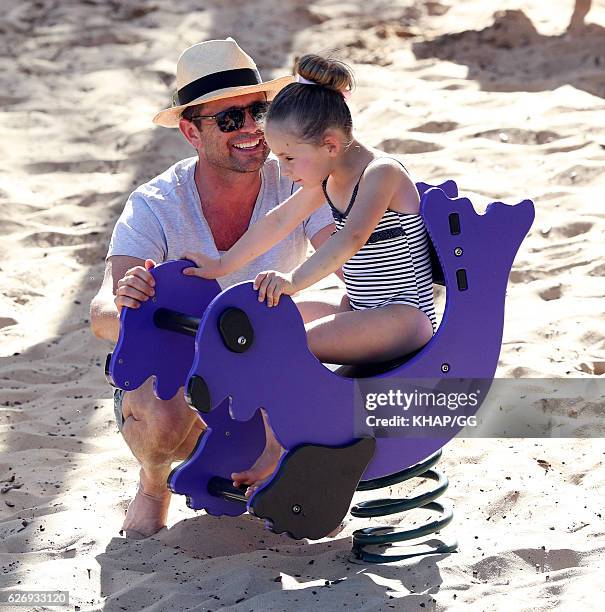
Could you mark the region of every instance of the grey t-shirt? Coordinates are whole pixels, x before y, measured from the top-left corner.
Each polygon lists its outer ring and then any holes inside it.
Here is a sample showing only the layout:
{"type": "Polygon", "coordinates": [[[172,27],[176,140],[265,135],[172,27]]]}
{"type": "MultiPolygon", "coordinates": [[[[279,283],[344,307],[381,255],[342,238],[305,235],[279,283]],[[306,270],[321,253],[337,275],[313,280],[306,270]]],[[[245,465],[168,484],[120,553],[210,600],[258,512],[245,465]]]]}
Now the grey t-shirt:
{"type": "MultiPolygon", "coordinates": [[[[180,161],[155,178],[137,188],[130,196],[114,228],[107,256],[124,255],[145,259],[149,258],[159,263],[169,260],[180,259],[186,251],[201,252],[209,256],[219,256],[209,227],[204,217],[194,179],[194,174],[197,157],[192,157],[180,161]]],[[[328,206],[324,205],[310,216],[286,238],[236,272],[217,279],[222,288],[247,280],[253,280],[258,273],[265,270],[290,271],[304,260],[309,245],[308,241],[319,231],[334,222],[328,206]]],[[[292,194],[293,182],[281,174],[278,159],[270,154],[261,170],[262,183],[250,221],[251,226],[292,194]]]]}

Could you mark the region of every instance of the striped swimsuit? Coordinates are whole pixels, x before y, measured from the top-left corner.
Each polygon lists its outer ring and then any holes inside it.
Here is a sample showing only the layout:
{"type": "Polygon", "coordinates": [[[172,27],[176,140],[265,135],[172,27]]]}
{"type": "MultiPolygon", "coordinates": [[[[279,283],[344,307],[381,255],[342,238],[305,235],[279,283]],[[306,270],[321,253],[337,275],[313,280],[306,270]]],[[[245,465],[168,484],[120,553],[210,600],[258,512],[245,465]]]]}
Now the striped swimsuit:
{"type": "MultiPolygon", "coordinates": [[[[418,308],[427,315],[435,331],[436,319],[433,300],[433,286],[427,234],[420,214],[402,213],[387,209],[364,246],[342,266],[346,289],[352,310],[358,310],[379,307],[391,304],[404,304],[418,308]]],[[[322,183],[324,194],[332,212],[337,230],[341,230],[355,201],[361,176],[354,189],[349,205],[343,214],[335,208],[327,193],[327,177],[322,183]]]]}

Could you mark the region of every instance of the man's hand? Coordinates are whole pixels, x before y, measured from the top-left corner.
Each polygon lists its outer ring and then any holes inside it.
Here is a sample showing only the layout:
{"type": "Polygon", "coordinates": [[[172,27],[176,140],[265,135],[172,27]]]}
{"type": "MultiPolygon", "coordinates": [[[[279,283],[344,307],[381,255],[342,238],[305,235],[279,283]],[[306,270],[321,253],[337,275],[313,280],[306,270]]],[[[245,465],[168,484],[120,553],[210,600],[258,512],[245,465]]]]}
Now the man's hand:
{"type": "Polygon", "coordinates": [[[223,267],[221,258],[216,258],[205,255],[201,253],[186,252],[181,258],[193,261],[197,267],[188,267],[183,270],[184,275],[201,277],[199,278],[214,279],[223,276],[227,273],[223,267]]]}
{"type": "Polygon", "coordinates": [[[258,274],[253,285],[254,289],[258,289],[258,300],[262,302],[266,297],[267,305],[270,307],[278,305],[280,295],[284,294],[288,295],[292,295],[297,292],[292,280],[292,273],[287,274],[275,271],[266,271],[258,274]]]}
{"type": "Polygon", "coordinates": [[[127,270],[123,278],[118,281],[114,302],[120,314],[123,307],[127,307],[135,309],[140,307],[141,303],[146,301],[155,295],[155,280],[149,271],[157,264],[152,260],[146,259],[144,266],[137,266],[127,270]]]}

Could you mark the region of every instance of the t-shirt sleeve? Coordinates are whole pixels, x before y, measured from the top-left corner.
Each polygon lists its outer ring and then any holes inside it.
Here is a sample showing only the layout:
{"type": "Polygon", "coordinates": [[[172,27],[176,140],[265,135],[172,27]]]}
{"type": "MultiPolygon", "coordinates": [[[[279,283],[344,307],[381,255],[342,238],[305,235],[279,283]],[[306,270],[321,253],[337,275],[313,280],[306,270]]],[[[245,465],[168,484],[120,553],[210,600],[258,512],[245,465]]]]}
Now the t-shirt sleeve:
{"type": "Polygon", "coordinates": [[[164,262],[167,256],[167,244],[164,232],[159,221],[142,194],[134,192],[129,198],[114,228],[106,258],[116,255],[125,255],[142,259],[150,258],[157,262],[164,262]]]}
{"type": "Polygon", "coordinates": [[[324,204],[307,218],[303,223],[304,230],[306,237],[310,240],[318,232],[327,226],[334,223],[334,220],[328,204],[324,204]]]}
{"type": "MultiPolygon", "coordinates": [[[[326,203],[303,221],[303,227],[305,235],[308,240],[311,240],[315,234],[327,226],[334,223],[333,217],[329,207],[326,203]]],[[[290,194],[291,195],[301,187],[291,183],[290,194]]]]}

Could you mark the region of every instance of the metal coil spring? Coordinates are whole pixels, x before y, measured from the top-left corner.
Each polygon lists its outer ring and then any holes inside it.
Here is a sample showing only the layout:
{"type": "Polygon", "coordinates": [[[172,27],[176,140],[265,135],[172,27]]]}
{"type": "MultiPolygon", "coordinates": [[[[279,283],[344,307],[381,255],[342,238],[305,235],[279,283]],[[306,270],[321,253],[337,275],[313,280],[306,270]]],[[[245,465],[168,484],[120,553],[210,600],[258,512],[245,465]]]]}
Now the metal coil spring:
{"type": "Polygon", "coordinates": [[[373,527],[357,530],[352,534],[353,542],[352,551],[356,559],[373,563],[381,563],[402,560],[422,555],[452,552],[458,548],[455,540],[447,543],[437,539],[438,545],[433,545],[434,539],[414,545],[424,547],[405,554],[377,554],[366,551],[364,547],[385,545],[390,547],[396,543],[416,539],[437,532],[449,524],[453,518],[453,511],[434,500],[444,493],[449,484],[447,477],[431,468],[439,461],[443,451],[439,450],[428,458],[406,469],[388,476],[360,482],[356,491],[365,491],[378,489],[400,483],[415,477],[433,480],[437,483],[433,489],[415,497],[394,499],[378,499],[361,502],[351,509],[352,516],[365,518],[383,516],[404,512],[417,508],[439,513],[441,517],[427,524],[411,529],[387,526],[373,527]]]}

